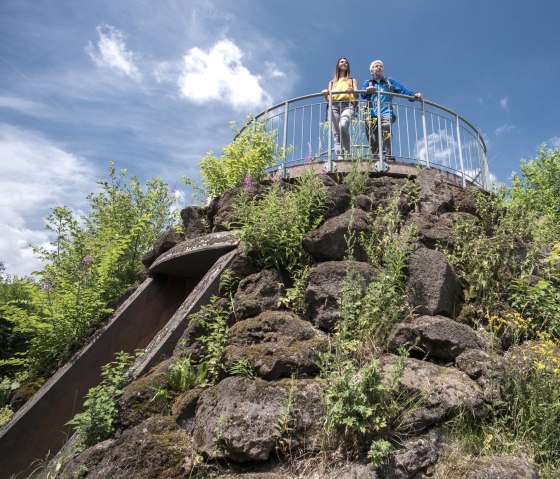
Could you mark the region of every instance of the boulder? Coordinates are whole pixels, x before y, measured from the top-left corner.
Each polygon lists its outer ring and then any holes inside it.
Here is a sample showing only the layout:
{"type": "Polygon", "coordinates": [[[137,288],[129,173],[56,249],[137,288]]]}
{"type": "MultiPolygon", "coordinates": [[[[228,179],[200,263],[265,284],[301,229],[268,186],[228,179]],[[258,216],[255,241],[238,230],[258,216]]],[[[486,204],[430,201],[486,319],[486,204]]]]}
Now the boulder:
{"type": "Polygon", "coordinates": [[[185,238],[183,234],[175,228],[171,228],[160,235],[154,244],[152,249],[142,255],[141,260],[145,267],[149,267],[161,255],[174,247],[184,241],[185,238]]]}
{"type": "Polygon", "coordinates": [[[267,461],[274,450],[281,447],[282,442],[289,442],[289,448],[292,453],[296,453],[304,448],[307,453],[319,451],[324,416],[321,404],[322,385],[313,379],[285,379],[278,381],[251,380],[243,377],[228,377],[204,393],[199,400],[192,437],[197,451],[205,457],[212,459],[227,458],[241,463],[267,461]]]}
{"type": "Polygon", "coordinates": [[[184,241],[185,237],[177,228],[172,227],[161,235],[156,241],[154,245],[154,250],[157,258],[158,257],[180,243],[184,241]]]}
{"type": "Polygon", "coordinates": [[[502,356],[496,354],[491,355],[483,350],[477,349],[469,349],[460,354],[455,360],[455,364],[458,369],[466,373],[469,377],[477,382],[482,389],[486,401],[491,402],[502,399],[502,393],[507,381],[507,375],[506,364],[502,356]]]}
{"type": "Polygon", "coordinates": [[[463,289],[460,281],[443,253],[425,248],[419,248],[411,254],[409,261],[409,274],[407,282],[407,292],[410,304],[418,314],[435,315],[442,315],[454,317],[459,313],[461,304],[463,300],[463,289]]]}
{"type": "Polygon", "coordinates": [[[171,409],[171,413],[176,423],[190,435],[194,427],[194,420],[196,408],[199,399],[204,390],[201,388],[195,388],[186,391],[178,396],[174,401],[171,409]]]}
{"type": "Polygon", "coordinates": [[[349,270],[354,270],[358,279],[356,286],[363,294],[369,283],[374,280],[379,271],[369,263],[353,261],[334,261],[316,264],[311,270],[305,296],[309,318],[315,326],[325,330],[333,330],[338,316],[338,302],[341,297],[345,280],[349,270]]]}
{"type": "Polygon", "coordinates": [[[537,468],[526,459],[522,457],[500,456],[482,456],[469,463],[468,471],[464,472],[461,476],[453,476],[449,479],[459,479],[459,477],[463,479],[538,479],[541,477],[537,468]]]}
{"type": "Polygon", "coordinates": [[[117,405],[119,413],[117,421],[117,428],[122,429],[134,427],[155,414],[160,414],[162,408],[160,403],[152,402],[153,397],[156,393],[152,387],[159,386],[165,387],[167,382],[166,377],[177,358],[170,358],[160,363],[147,374],[137,379],[126,386],[118,400],[117,405]]]}
{"type": "Polygon", "coordinates": [[[88,479],[111,479],[150,478],[160,477],[179,479],[185,477],[189,477],[195,466],[196,461],[191,439],[186,433],[177,426],[172,417],[153,416],[133,428],[126,431],[116,439],[107,440],[90,448],[64,464],[62,469],[57,477],[65,479],[73,479],[87,476],[88,479]]]}
{"type": "Polygon", "coordinates": [[[310,375],[317,373],[319,369],[317,363],[319,352],[326,352],[328,348],[328,338],[324,333],[316,329],[307,321],[290,312],[282,311],[266,311],[256,317],[239,322],[230,329],[228,342],[224,354],[224,364],[227,370],[238,361],[245,360],[258,376],[264,379],[272,380],[284,377],[310,375]]]}
{"type": "Polygon", "coordinates": [[[350,192],[347,186],[343,184],[335,184],[327,187],[327,209],[323,215],[325,220],[338,216],[349,210],[351,203],[351,197],[350,192]]]}
{"type": "Polygon", "coordinates": [[[467,325],[458,323],[448,318],[441,316],[416,316],[404,323],[397,324],[390,333],[388,347],[391,352],[395,352],[400,348],[410,349],[411,355],[422,358],[426,356],[429,358],[453,363],[456,357],[468,349],[482,349],[485,345],[483,338],[467,325]]]}
{"type": "Polygon", "coordinates": [[[205,209],[197,206],[187,206],[181,210],[180,214],[182,221],[185,237],[188,239],[197,237],[209,233],[209,227],[205,209]]]}
{"type": "Polygon", "coordinates": [[[394,452],[387,457],[377,471],[380,478],[387,479],[421,479],[430,476],[439,457],[439,452],[441,440],[441,435],[439,431],[433,429],[419,436],[405,439],[394,452]]]}
{"type": "Polygon", "coordinates": [[[212,200],[208,208],[210,218],[212,227],[212,232],[221,231],[225,231],[229,229],[228,224],[235,221],[234,205],[240,193],[244,190],[249,196],[253,198],[260,194],[264,191],[264,187],[259,184],[254,185],[238,187],[227,190],[219,197],[212,200]]]}
{"type": "MultiPolygon", "coordinates": [[[[351,209],[340,215],[330,219],[317,229],[309,233],[303,240],[303,246],[305,250],[318,261],[323,261],[342,260],[347,255],[347,238],[352,231],[355,235],[356,239],[361,232],[367,232],[370,228],[371,224],[371,220],[368,214],[360,209],[351,209]]],[[[363,261],[367,261],[367,255],[357,240],[354,249],[354,256],[356,260],[363,261]]]]}
{"type": "Polygon", "coordinates": [[[432,169],[422,169],[418,177],[418,183],[419,187],[417,208],[419,212],[430,214],[438,214],[453,211],[453,192],[461,187],[450,184],[449,179],[446,173],[432,169]]]}
{"type": "Polygon", "coordinates": [[[253,317],[267,310],[278,310],[283,308],[279,303],[281,297],[285,296],[285,288],[281,274],[276,270],[263,270],[258,273],[252,274],[241,280],[234,296],[234,310],[237,320],[253,317]]]}
{"type": "Polygon", "coordinates": [[[407,397],[410,402],[403,412],[401,418],[401,428],[410,432],[420,432],[431,426],[439,424],[463,411],[475,418],[481,417],[483,413],[484,398],[480,387],[464,373],[455,368],[439,366],[432,363],[411,358],[404,359],[404,371],[399,375],[398,363],[401,359],[393,355],[384,355],[381,359],[381,369],[385,380],[389,385],[396,381],[396,386],[402,397],[407,397]]]}

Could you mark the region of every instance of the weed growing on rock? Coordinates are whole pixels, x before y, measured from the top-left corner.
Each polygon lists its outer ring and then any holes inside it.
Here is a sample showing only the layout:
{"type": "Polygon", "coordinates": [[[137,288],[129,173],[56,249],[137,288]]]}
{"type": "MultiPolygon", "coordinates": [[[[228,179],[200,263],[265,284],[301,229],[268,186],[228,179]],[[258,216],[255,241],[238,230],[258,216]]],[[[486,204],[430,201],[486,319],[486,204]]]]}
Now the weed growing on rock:
{"type": "Polygon", "coordinates": [[[269,268],[286,269],[292,272],[309,262],[308,257],[302,246],[302,241],[306,234],[319,226],[326,206],[327,191],[322,181],[309,170],[297,179],[293,187],[289,188],[275,182],[261,197],[253,199],[246,194],[241,194],[234,208],[237,222],[234,226],[239,227],[239,236],[246,251],[254,253],[262,267],[269,268]]]}
{"type": "Polygon", "coordinates": [[[306,307],[305,294],[308,283],[311,270],[308,265],[305,265],[301,268],[295,270],[292,274],[293,286],[289,288],[286,288],[286,296],[279,299],[279,305],[282,305],[290,309],[297,314],[304,315],[306,311],[306,307]]]}
{"type": "Polygon", "coordinates": [[[248,360],[244,358],[237,360],[229,369],[228,373],[233,376],[240,376],[245,377],[249,379],[254,379],[255,375],[254,371],[251,367],[248,360]]]}
{"type": "Polygon", "coordinates": [[[205,332],[195,339],[201,344],[201,358],[199,362],[199,366],[204,363],[207,371],[208,383],[213,384],[217,379],[223,370],[222,359],[223,352],[227,341],[228,328],[227,321],[228,317],[231,313],[231,309],[219,302],[219,298],[215,296],[211,298],[209,304],[201,307],[200,311],[191,315],[191,320],[199,324],[205,332]]]}
{"type": "Polygon", "coordinates": [[[116,360],[103,366],[101,374],[102,379],[99,385],[89,390],[84,403],[85,411],[76,415],[68,424],[76,426],[76,430],[84,447],[89,447],[110,437],[114,431],[114,421],[117,416],[116,400],[122,393],[122,388],[130,378],[130,368],[135,357],[127,353],[121,352],[116,354],[116,360]]]}
{"type": "Polygon", "coordinates": [[[368,168],[368,164],[358,160],[356,160],[351,162],[350,167],[342,181],[349,189],[351,196],[351,203],[353,207],[357,207],[357,197],[360,195],[365,193],[369,176],[368,168]]]}
{"type": "Polygon", "coordinates": [[[295,377],[292,376],[287,392],[287,395],[276,417],[276,422],[274,423],[274,427],[278,432],[280,436],[278,447],[285,451],[289,451],[290,447],[290,442],[289,438],[294,428],[296,413],[294,409],[295,396],[297,391],[297,385],[295,377]]]}

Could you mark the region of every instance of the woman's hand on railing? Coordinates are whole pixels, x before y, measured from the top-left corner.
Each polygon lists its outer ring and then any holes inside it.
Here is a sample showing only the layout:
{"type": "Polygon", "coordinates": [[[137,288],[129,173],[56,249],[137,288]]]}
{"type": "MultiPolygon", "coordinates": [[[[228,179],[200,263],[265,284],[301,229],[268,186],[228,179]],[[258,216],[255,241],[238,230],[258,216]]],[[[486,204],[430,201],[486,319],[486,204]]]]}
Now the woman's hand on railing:
{"type": "Polygon", "coordinates": [[[324,89],[323,91],[322,89],[322,93],[325,100],[326,101],[328,102],[329,100],[329,91],[328,89],[324,89]]]}

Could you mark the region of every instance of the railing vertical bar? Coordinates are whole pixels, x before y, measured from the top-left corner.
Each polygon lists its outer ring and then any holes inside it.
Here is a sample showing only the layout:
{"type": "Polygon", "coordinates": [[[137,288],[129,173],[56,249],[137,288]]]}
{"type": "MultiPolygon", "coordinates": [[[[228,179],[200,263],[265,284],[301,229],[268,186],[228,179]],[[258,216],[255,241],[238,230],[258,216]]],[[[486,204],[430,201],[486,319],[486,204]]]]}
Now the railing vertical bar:
{"type": "Polygon", "coordinates": [[[286,158],[287,144],[288,122],[288,115],[289,101],[284,102],[284,120],[283,131],[282,154],[282,166],[281,173],[282,179],[287,179],[286,158]]]}
{"type": "Polygon", "coordinates": [[[406,126],[406,130],[407,148],[407,156],[408,158],[412,158],[412,154],[410,146],[410,133],[409,129],[408,112],[408,108],[405,109],[406,126]]]}
{"type": "Polygon", "coordinates": [[[378,91],[377,98],[377,124],[378,144],[379,164],[378,171],[384,172],[385,167],[384,169],[383,145],[383,136],[382,125],[380,93],[378,91]]]}
{"type": "Polygon", "coordinates": [[[479,151],[479,157],[481,160],[481,166],[484,170],[482,181],[482,186],[484,189],[488,189],[489,183],[489,172],[486,152],[483,148],[480,133],[477,132],[477,143],[479,151]]]}
{"type": "Polygon", "coordinates": [[[429,154],[428,143],[425,113],[426,115],[425,107],[425,103],[422,99],[422,125],[424,144],[426,152],[426,167],[429,168],[430,166],[429,154]]]}
{"type": "MultiPolygon", "coordinates": [[[[398,137],[399,151],[399,155],[397,156],[401,157],[403,156],[402,153],[401,133],[399,117],[400,114],[399,105],[396,105],[397,113],[397,121],[396,119],[397,127],[398,137]]],[[[396,156],[394,153],[393,151],[393,155],[396,156]]]]}
{"type": "MultiPolygon", "coordinates": [[[[440,123],[441,118],[439,114],[438,113],[437,120],[437,124],[438,130],[437,134],[439,138],[440,146],[440,148],[443,153],[443,150],[444,152],[442,135],[441,122],[440,123]]],[[[442,167],[443,166],[446,164],[444,163],[442,163],[442,167]]],[[[443,156],[442,158],[442,162],[444,161],[443,156]]]]}
{"type": "Polygon", "coordinates": [[[332,92],[329,92],[328,120],[328,151],[327,170],[330,174],[333,170],[332,149],[332,92]]]}
{"type": "Polygon", "coordinates": [[[461,170],[462,180],[462,186],[464,187],[466,186],[465,171],[463,161],[463,156],[461,139],[460,130],[460,124],[459,115],[456,115],[456,119],[457,137],[459,153],[459,158],[461,170]]]}

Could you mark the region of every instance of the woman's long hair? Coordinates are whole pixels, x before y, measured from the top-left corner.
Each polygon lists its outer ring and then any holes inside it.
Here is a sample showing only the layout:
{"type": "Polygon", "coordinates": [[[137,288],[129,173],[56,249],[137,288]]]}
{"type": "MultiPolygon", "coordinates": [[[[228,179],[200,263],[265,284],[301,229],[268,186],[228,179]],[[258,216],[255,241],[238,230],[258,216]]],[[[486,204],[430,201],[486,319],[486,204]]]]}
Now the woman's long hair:
{"type": "Polygon", "coordinates": [[[350,65],[348,59],[345,57],[341,57],[337,60],[336,64],[334,76],[333,81],[335,82],[339,80],[340,78],[341,71],[339,65],[340,60],[344,59],[345,60],[346,60],[348,66],[347,71],[346,77],[350,79],[350,65]]]}

